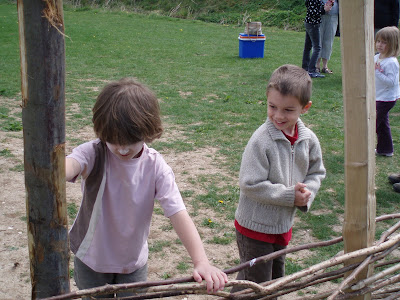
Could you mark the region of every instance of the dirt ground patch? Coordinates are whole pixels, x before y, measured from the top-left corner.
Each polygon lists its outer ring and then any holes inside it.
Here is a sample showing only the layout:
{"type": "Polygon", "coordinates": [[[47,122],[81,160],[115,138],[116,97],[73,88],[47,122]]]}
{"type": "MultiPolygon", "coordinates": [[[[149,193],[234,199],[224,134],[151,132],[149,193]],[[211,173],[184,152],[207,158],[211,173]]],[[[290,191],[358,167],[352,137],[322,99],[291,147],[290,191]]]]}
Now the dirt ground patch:
{"type": "MultiPolygon", "coordinates": [[[[26,210],[23,166],[23,141],[22,132],[6,132],[0,131],[1,150],[6,149],[9,155],[0,157],[0,184],[2,188],[0,195],[0,237],[1,241],[0,252],[0,299],[26,299],[30,298],[31,289],[26,221],[26,210]]],[[[178,238],[170,225],[169,219],[160,214],[155,213],[152,220],[149,241],[151,245],[155,240],[162,241],[171,241],[171,247],[163,248],[161,253],[150,253],[149,268],[149,280],[160,280],[163,276],[178,277],[190,276],[191,260],[183,246],[179,243],[175,242],[178,238]],[[187,263],[190,267],[187,271],[182,273],[177,270],[177,265],[181,262],[187,263]]],[[[224,170],[219,170],[211,160],[217,149],[204,150],[177,154],[168,153],[163,156],[174,170],[178,186],[192,190],[196,193],[202,192],[190,179],[206,172],[213,173],[220,173],[224,170]],[[207,169],[197,167],[207,165],[207,169]]],[[[206,244],[205,246],[208,257],[217,267],[224,268],[232,264],[236,256],[236,245],[232,243],[228,245],[220,245],[206,244]]],[[[67,203],[74,203],[79,206],[81,199],[80,183],[67,183],[67,203]]],[[[205,217],[213,216],[214,212],[208,209],[202,209],[194,219],[196,225],[205,217]]],[[[89,140],[94,137],[91,128],[85,128],[79,135],[81,139],[89,140]]],[[[210,229],[197,226],[202,238],[210,235],[210,229]]],[[[213,297],[201,296],[185,296],[189,299],[208,299],[213,297]]],[[[77,290],[73,280],[71,279],[71,290],[77,290]]],[[[70,153],[72,146],[66,145],[66,153],[70,153]]],[[[191,205],[186,202],[187,210],[191,212],[191,205]]],[[[178,297],[175,299],[183,299],[186,297],[178,297]]]]}
{"type": "MultiPolygon", "coordinates": [[[[0,241],[0,299],[29,299],[31,295],[31,288],[26,220],[26,211],[23,162],[23,153],[24,149],[22,132],[10,132],[0,131],[0,150],[7,155],[0,155],[0,241]]],[[[149,280],[159,280],[163,278],[179,278],[191,275],[191,261],[185,249],[180,243],[176,242],[178,238],[170,225],[170,221],[161,214],[154,213],[151,225],[151,233],[149,239],[149,245],[158,241],[171,241],[170,247],[164,247],[161,252],[150,252],[149,267],[149,280]],[[182,261],[190,267],[182,272],[176,267],[182,261]]],[[[237,185],[237,178],[233,177],[225,170],[221,168],[218,162],[224,158],[218,157],[218,149],[214,148],[200,149],[194,151],[176,153],[170,151],[162,154],[174,171],[177,183],[181,190],[192,190],[196,194],[206,193],[195,182],[194,178],[207,174],[217,174],[230,178],[229,184],[237,185]]],[[[222,269],[233,267],[238,258],[236,245],[234,241],[227,245],[204,243],[208,257],[213,264],[222,269]]],[[[206,208],[201,208],[193,219],[204,241],[209,237],[216,234],[215,229],[205,227],[200,225],[204,218],[218,218],[214,210],[206,208]]],[[[81,199],[80,183],[67,183],[67,203],[74,203],[79,206],[81,199]]],[[[77,133],[80,139],[89,141],[94,138],[93,130],[89,127],[82,129],[77,133]]],[[[174,299],[200,300],[215,299],[211,296],[190,295],[175,297],[174,299]]],[[[306,241],[311,243],[312,237],[304,230],[298,238],[294,238],[292,245],[306,241]]],[[[162,139],[167,140],[180,132],[178,128],[167,129],[162,139]]],[[[11,101],[0,97],[0,105],[15,105],[15,101],[11,101]]],[[[290,256],[298,261],[307,256],[307,251],[297,255],[290,256]]],[[[66,154],[71,152],[72,146],[66,143],[66,154]]],[[[77,290],[73,279],[71,279],[71,291],[77,290]]],[[[190,201],[186,203],[189,213],[193,210],[190,201]]],[[[232,279],[236,278],[236,274],[228,276],[232,279]]],[[[225,224],[230,227],[234,224],[225,224]]]]}

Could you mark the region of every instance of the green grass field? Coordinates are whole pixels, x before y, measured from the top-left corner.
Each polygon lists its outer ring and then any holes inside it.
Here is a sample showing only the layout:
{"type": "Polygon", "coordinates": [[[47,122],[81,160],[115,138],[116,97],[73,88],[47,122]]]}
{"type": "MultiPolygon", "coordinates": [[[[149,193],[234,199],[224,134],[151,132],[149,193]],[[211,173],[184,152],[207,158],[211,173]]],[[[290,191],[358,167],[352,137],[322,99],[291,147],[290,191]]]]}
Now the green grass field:
{"type": "MultiPolygon", "coordinates": [[[[240,165],[241,155],[250,136],[266,118],[266,103],[265,88],[270,75],[276,67],[286,63],[301,65],[304,37],[304,33],[264,27],[262,32],[266,35],[265,57],[261,59],[241,59],[238,55],[238,35],[245,30],[242,26],[222,25],[158,16],[154,14],[142,15],[122,11],[86,10],[65,9],[66,81],[67,140],[76,145],[84,141],[73,135],[76,131],[91,124],[91,110],[99,89],[108,81],[127,76],[134,77],[151,87],[159,97],[166,127],[179,127],[180,135],[167,141],[155,142],[151,145],[161,152],[168,151],[184,152],[213,147],[218,149],[218,155],[223,158],[220,163],[233,177],[237,178],[240,165]]],[[[307,228],[318,240],[328,240],[341,234],[331,229],[335,226],[342,226],[344,207],[344,132],[340,40],[336,36],[332,57],[328,66],[335,72],[324,79],[313,79],[312,108],[301,119],[318,135],[322,147],[327,176],[309,214],[298,213],[300,220],[293,228],[307,228]]],[[[12,4],[0,4],[0,97],[20,99],[20,73],[17,8],[12,4]]],[[[400,108],[398,104],[391,112],[391,123],[396,155],[392,158],[376,157],[376,181],[377,215],[398,212],[400,207],[400,194],[396,194],[388,183],[387,175],[392,172],[400,172],[400,108]]],[[[205,194],[194,195],[189,191],[183,191],[183,196],[187,195],[200,204],[218,210],[220,218],[214,223],[231,227],[238,198],[238,187],[232,184],[220,185],[221,178],[212,176],[200,183],[209,191],[205,194]],[[220,198],[228,205],[214,207],[220,198]]],[[[0,129],[4,131],[21,130],[20,115],[10,107],[0,107],[0,129]]],[[[341,245],[325,250],[316,250],[309,263],[336,254],[341,245]]],[[[226,240],[215,239],[216,243],[234,243],[234,237],[229,234],[226,240]]],[[[3,149],[0,142],[0,155],[7,156],[7,149],[3,149]]],[[[377,229],[378,234],[383,231],[381,223],[377,229]]],[[[203,226],[210,226],[205,219],[203,226]]]]}

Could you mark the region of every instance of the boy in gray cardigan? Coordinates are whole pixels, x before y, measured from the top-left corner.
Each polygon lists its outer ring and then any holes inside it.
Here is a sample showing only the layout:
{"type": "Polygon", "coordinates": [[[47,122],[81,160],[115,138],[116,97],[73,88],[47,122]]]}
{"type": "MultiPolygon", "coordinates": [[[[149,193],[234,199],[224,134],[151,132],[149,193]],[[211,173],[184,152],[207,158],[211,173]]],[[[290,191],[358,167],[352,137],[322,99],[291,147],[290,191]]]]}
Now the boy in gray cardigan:
{"type": "MultiPolygon", "coordinates": [[[[239,177],[240,191],[240,197],[235,216],[235,223],[240,259],[242,263],[267,254],[286,248],[291,238],[295,213],[297,208],[305,212],[309,210],[326,172],[323,164],[321,148],[317,137],[299,118],[301,114],[306,113],[312,104],[311,99],[312,82],[310,77],[306,71],[294,65],[283,65],[273,72],[267,87],[268,119],[252,135],[243,153],[239,177]]],[[[285,256],[264,263],[260,263],[239,272],[237,279],[244,279],[259,283],[284,276],[285,269],[284,264],[285,256]]],[[[236,292],[242,288],[234,287],[231,292],[236,292]]]]}

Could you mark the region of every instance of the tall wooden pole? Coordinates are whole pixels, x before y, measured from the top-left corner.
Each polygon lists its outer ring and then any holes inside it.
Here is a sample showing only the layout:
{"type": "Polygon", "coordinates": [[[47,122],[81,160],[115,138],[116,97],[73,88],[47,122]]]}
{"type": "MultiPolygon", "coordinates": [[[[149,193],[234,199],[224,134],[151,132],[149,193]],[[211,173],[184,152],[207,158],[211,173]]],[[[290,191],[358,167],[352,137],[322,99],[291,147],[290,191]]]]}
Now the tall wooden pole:
{"type": "MultiPolygon", "coordinates": [[[[345,216],[343,229],[344,243],[344,249],[345,253],[372,246],[374,240],[375,228],[376,203],[374,187],[375,165],[375,125],[376,113],[374,67],[373,59],[374,53],[373,13],[374,7],[374,0],[353,0],[349,1],[340,1],[340,23],[342,63],[342,77],[345,125],[345,216]]],[[[372,269],[366,269],[357,279],[365,278],[371,273],[372,269]]],[[[365,295],[354,299],[370,299],[370,295],[365,295]]],[[[350,264],[363,259],[363,258],[348,263],[350,264]]]]}
{"type": "Polygon", "coordinates": [[[32,288],[32,299],[43,298],[70,292],[69,277],[69,256],[66,199],[65,168],[65,54],[62,0],[18,0],[18,9],[21,63],[22,115],[24,143],[24,160],[27,216],[29,250],[32,288]]]}

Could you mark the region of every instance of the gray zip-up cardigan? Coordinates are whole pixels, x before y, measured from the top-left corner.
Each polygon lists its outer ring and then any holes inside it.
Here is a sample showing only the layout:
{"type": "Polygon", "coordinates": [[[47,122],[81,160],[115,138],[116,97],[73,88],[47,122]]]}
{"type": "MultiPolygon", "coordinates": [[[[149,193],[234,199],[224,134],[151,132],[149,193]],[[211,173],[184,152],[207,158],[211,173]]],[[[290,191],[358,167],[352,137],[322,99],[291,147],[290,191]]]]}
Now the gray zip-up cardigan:
{"type": "Polygon", "coordinates": [[[303,182],[312,193],[311,198],[307,205],[298,209],[307,212],[326,174],[322,159],[322,154],[318,138],[311,130],[306,127],[300,118],[297,123],[298,131],[298,138],[293,146],[280,130],[276,129],[272,122],[268,119],[252,135],[243,153],[239,177],[240,191],[239,203],[235,215],[236,219],[241,226],[259,232],[271,234],[279,234],[288,232],[293,225],[296,208],[294,204],[295,196],[294,187],[297,182],[303,182]]]}

